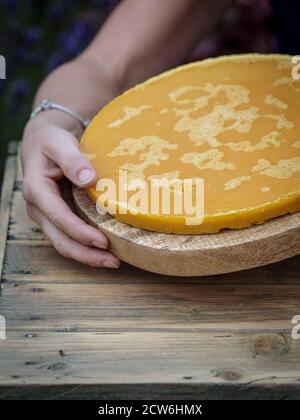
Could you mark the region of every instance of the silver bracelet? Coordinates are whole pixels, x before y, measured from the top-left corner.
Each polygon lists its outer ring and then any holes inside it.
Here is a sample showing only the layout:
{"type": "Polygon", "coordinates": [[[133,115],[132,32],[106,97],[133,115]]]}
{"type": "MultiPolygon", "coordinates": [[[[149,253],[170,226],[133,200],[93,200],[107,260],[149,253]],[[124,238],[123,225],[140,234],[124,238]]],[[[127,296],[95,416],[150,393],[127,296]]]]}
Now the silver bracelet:
{"type": "Polygon", "coordinates": [[[42,112],[49,110],[58,110],[65,113],[74,118],[80,123],[82,128],[85,129],[88,127],[91,121],[90,119],[86,119],[86,120],[81,117],[68,108],[62,105],[50,102],[49,100],[43,100],[33,111],[30,116],[30,120],[34,118],[42,112]]]}

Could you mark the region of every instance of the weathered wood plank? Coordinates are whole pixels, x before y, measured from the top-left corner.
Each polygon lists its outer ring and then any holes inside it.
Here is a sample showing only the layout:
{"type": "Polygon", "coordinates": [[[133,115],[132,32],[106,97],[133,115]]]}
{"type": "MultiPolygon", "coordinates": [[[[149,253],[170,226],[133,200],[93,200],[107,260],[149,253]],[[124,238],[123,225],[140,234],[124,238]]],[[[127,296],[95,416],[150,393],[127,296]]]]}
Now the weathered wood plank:
{"type": "Polygon", "coordinates": [[[16,152],[13,148],[13,143],[9,149],[9,155],[6,162],[4,177],[1,194],[0,209],[0,285],[1,283],[1,276],[5,251],[9,219],[11,208],[12,193],[15,179],[16,171],[16,152]]]}
{"type": "MultiPolygon", "coordinates": [[[[27,214],[24,200],[22,196],[22,184],[21,180],[16,180],[12,197],[11,210],[11,215],[9,225],[8,238],[11,240],[39,240],[47,240],[44,234],[38,226],[34,222],[30,220],[27,214]]],[[[68,202],[69,206],[73,207],[72,201],[72,197],[70,187],[66,182],[62,182],[61,187],[64,199],[68,202]]]]}
{"type": "Polygon", "coordinates": [[[25,208],[25,204],[22,195],[21,188],[21,184],[16,184],[14,192],[12,197],[11,210],[11,214],[8,232],[8,238],[11,240],[46,240],[44,233],[41,230],[34,222],[30,220],[26,212],[25,208]]]}
{"type": "Polygon", "coordinates": [[[195,332],[207,331],[232,333],[238,331],[244,332],[255,331],[271,331],[291,333],[291,318],[299,312],[300,284],[291,291],[284,285],[247,285],[243,286],[227,284],[217,286],[213,284],[194,284],[146,283],[142,279],[134,284],[102,281],[91,283],[54,283],[46,281],[41,283],[29,280],[7,284],[1,299],[2,314],[6,317],[8,330],[23,332],[38,331],[60,332],[65,330],[78,331],[167,331],[178,331],[178,333],[191,330],[195,332]]]}
{"type": "Polygon", "coordinates": [[[11,203],[11,211],[8,230],[8,239],[25,240],[45,240],[45,236],[35,223],[31,221],[27,215],[25,204],[22,195],[22,180],[23,176],[20,155],[20,147],[18,147],[18,144],[14,144],[13,147],[14,153],[17,153],[15,162],[16,168],[15,178],[13,191],[11,203]]]}
{"type": "Polygon", "coordinates": [[[165,383],[179,383],[194,382],[200,384],[224,384],[228,383],[247,384],[261,381],[265,383],[289,383],[299,387],[299,373],[300,369],[299,348],[296,342],[280,334],[234,334],[230,336],[217,336],[213,333],[144,332],[98,333],[72,333],[52,334],[47,332],[25,337],[19,333],[10,333],[10,338],[1,345],[0,374],[0,382],[2,386],[20,384],[60,384],[165,383]],[[220,359],[220,348],[223,354],[220,359]]]}
{"type": "Polygon", "coordinates": [[[8,242],[7,247],[7,252],[4,267],[3,280],[10,280],[29,279],[41,282],[47,281],[58,282],[67,282],[80,283],[105,281],[122,283],[127,282],[134,284],[141,281],[153,283],[180,284],[184,285],[197,283],[204,284],[226,285],[237,284],[241,287],[247,285],[269,284],[273,286],[283,284],[291,288],[300,284],[300,256],[275,264],[241,272],[231,273],[224,275],[205,277],[178,278],[170,276],[162,276],[134,268],[124,263],[121,269],[117,271],[98,269],[94,269],[71,260],[66,259],[62,257],[46,242],[28,241],[17,241],[13,240],[8,242]]]}

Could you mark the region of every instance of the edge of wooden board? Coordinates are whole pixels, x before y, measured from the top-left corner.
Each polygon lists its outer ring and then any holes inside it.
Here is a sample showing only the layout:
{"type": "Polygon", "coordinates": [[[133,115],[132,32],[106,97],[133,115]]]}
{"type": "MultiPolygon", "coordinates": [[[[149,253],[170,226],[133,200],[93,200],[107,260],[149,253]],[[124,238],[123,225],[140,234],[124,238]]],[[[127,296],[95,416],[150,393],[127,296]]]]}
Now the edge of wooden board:
{"type": "Polygon", "coordinates": [[[107,235],[110,241],[110,250],[122,260],[141,269],[160,274],[178,276],[203,276],[221,274],[253,268],[273,263],[300,254],[300,213],[279,217],[264,224],[250,227],[245,229],[226,231],[210,235],[184,235],[164,234],[138,229],[120,222],[109,215],[99,215],[96,211],[96,207],[87,196],[86,192],[77,187],[73,187],[74,204],[80,216],[88,223],[94,226],[107,235]]]}

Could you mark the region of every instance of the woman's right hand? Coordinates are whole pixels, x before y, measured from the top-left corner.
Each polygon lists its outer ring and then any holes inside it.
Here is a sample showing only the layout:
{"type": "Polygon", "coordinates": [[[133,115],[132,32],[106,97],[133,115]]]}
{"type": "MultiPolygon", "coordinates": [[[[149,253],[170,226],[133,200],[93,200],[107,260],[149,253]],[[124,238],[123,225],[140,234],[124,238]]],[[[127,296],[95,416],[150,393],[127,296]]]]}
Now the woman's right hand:
{"type": "Polygon", "coordinates": [[[21,155],[24,175],[23,190],[23,195],[27,205],[27,210],[30,218],[39,225],[59,253],[64,256],[94,267],[118,268],[120,264],[119,260],[107,251],[108,245],[108,240],[99,230],[87,224],[73,213],[62,197],[57,182],[66,176],[77,187],[85,188],[96,182],[96,175],[89,161],[79,151],[78,141],[71,133],[59,127],[40,115],[28,123],[24,132],[21,155]]]}

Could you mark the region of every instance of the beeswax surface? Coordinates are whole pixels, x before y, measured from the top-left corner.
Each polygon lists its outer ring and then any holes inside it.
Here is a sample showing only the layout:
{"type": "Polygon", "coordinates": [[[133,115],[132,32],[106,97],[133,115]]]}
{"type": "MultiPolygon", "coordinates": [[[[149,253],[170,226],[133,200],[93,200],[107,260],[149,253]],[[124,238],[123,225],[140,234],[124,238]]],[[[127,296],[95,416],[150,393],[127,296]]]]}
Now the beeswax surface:
{"type": "MultiPolygon", "coordinates": [[[[81,151],[90,159],[100,180],[104,178],[112,179],[118,187],[120,171],[125,171],[129,180],[142,179],[149,183],[152,179],[165,179],[169,180],[200,179],[204,180],[204,218],[201,224],[186,224],[187,214],[154,214],[138,208],[125,214],[114,215],[120,220],[138,227],[162,232],[185,233],[215,233],[226,228],[241,228],[260,223],[275,217],[300,210],[300,127],[299,120],[300,98],[300,82],[292,78],[292,57],[279,55],[256,55],[252,54],[211,59],[177,68],[154,78],[132,89],[114,100],[100,111],[86,131],[81,142],[81,151]]],[[[92,200],[97,201],[100,194],[96,185],[87,191],[92,200]]]]}

